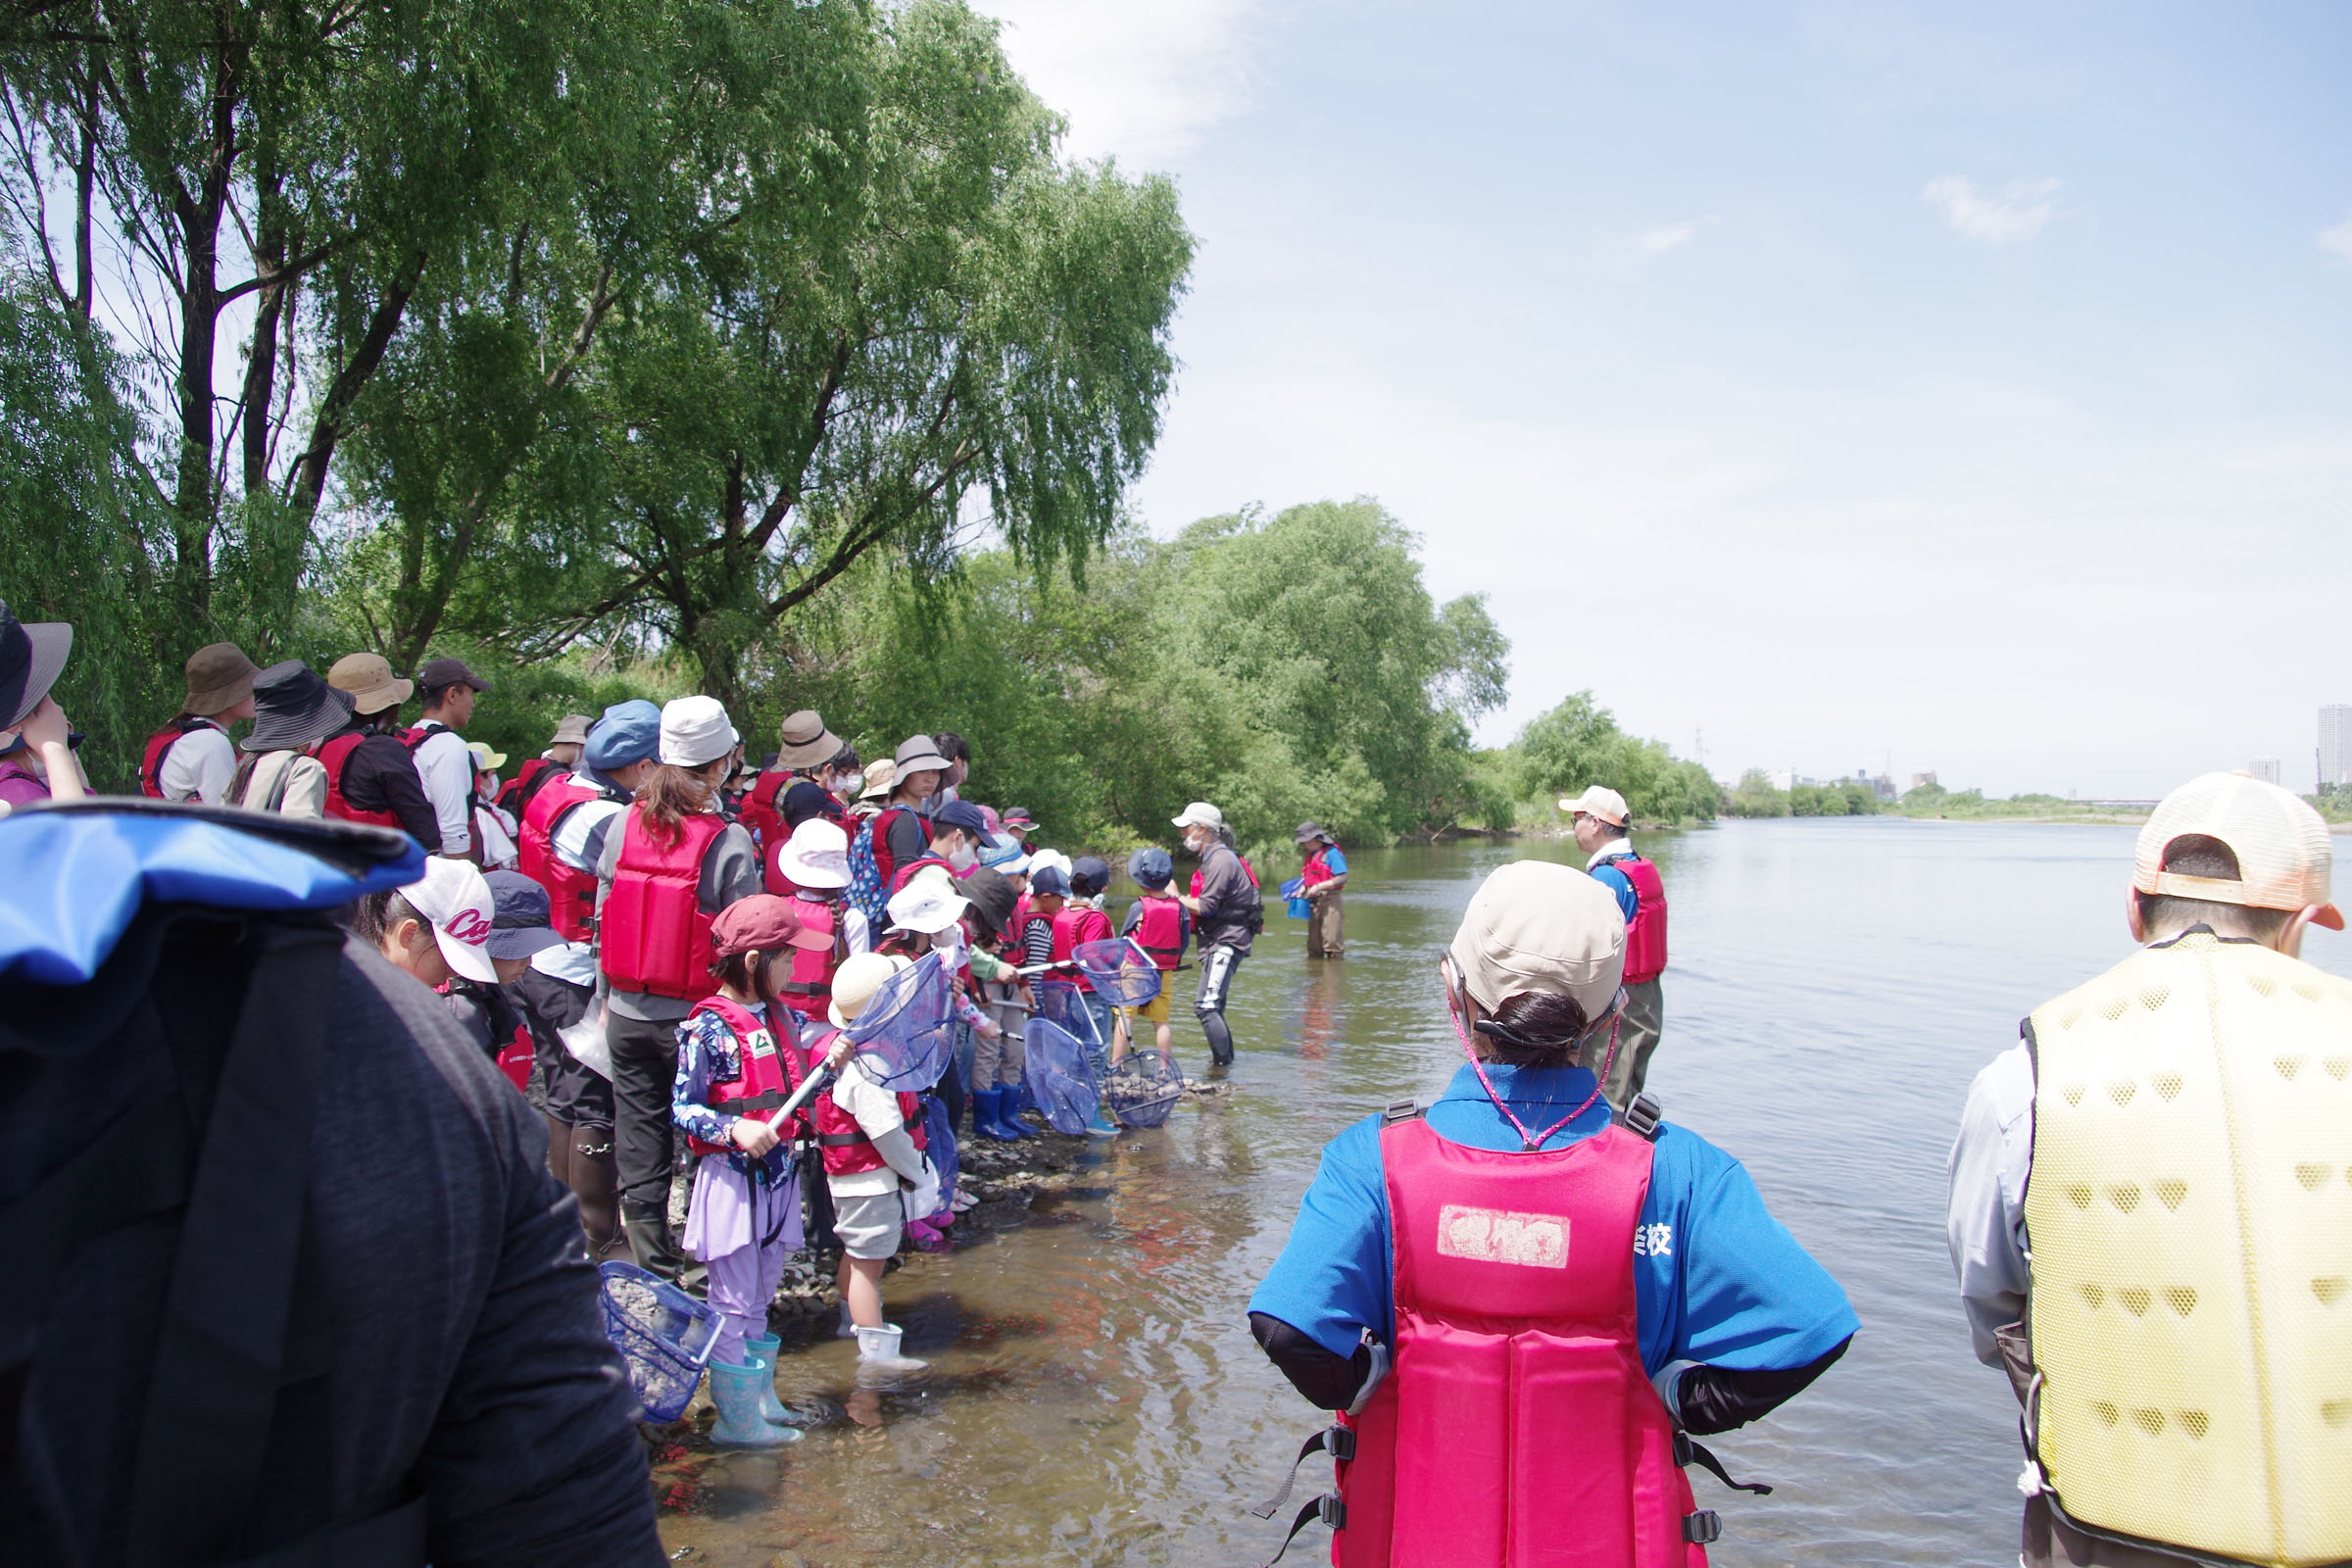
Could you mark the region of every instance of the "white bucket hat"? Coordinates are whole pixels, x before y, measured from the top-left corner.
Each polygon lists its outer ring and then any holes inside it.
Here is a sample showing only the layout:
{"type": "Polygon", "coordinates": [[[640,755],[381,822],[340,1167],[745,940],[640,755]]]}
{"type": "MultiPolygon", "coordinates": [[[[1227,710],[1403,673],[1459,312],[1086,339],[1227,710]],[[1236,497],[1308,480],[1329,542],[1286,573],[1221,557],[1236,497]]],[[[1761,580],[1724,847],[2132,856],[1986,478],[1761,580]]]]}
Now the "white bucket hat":
{"type": "Polygon", "coordinates": [[[822,817],[810,817],[795,828],[778,852],[778,869],[784,877],[798,887],[814,890],[838,889],[849,885],[848,835],[840,825],[822,817]]]}
{"type": "Polygon", "coordinates": [[[969,906],[969,900],[955,892],[951,882],[917,877],[888,901],[886,908],[895,928],[935,936],[956,922],[969,906]]]}
{"type": "Polygon", "coordinates": [[[659,760],[663,763],[683,767],[701,767],[726,757],[740,741],[722,706],[715,698],[698,695],[675,699],[662,706],[660,730],[659,760]]]}

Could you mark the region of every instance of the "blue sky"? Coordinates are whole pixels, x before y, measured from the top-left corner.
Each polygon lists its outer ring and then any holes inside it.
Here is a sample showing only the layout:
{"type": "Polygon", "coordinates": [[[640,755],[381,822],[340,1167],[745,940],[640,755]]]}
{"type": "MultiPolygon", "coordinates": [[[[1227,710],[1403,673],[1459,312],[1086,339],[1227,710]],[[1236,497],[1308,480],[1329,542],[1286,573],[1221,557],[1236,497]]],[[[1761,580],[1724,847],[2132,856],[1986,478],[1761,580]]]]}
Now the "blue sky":
{"type": "Polygon", "coordinates": [[[1701,730],[1710,767],[1936,769],[1949,785],[2148,797],[2194,772],[2278,755],[2290,785],[2310,787],[2315,706],[2352,693],[2352,7],[1346,5],[1217,0],[987,0],[1014,64],[1070,121],[1069,153],[1175,174],[1201,252],[1175,339],[1184,373],[1136,510],[1156,532],[1240,506],[1373,494],[1421,534],[1434,592],[1485,592],[1514,648],[1511,708],[1484,730],[1495,742],[1568,692],[1589,686],[1629,726],[1690,754],[1701,730]]]}

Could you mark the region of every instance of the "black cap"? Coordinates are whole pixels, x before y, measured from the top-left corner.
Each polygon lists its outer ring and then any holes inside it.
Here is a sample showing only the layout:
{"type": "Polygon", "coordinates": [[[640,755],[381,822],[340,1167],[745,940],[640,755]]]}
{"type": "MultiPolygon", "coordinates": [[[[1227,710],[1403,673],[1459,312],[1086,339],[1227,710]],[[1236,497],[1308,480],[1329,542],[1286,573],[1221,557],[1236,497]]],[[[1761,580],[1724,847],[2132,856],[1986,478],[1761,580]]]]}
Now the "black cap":
{"type": "Polygon", "coordinates": [[[488,684],[476,677],[463,662],[453,658],[439,658],[428,662],[416,671],[416,685],[427,691],[438,691],[464,684],[478,692],[489,691],[488,684]]]}
{"type": "Polygon", "coordinates": [[[5,603],[0,603],[0,729],[15,729],[37,708],[50,691],[67,661],[73,642],[73,627],[66,623],[22,623],[5,603]]]}
{"type": "Polygon", "coordinates": [[[255,724],[240,749],[253,754],[308,748],[343,728],[352,716],[352,695],[333,687],[302,661],[286,661],[260,671],[254,678],[255,724]]]}
{"type": "Polygon", "coordinates": [[[493,924],[483,948],[491,957],[510,959],[527,957],[548,948],[564,945],[565,938],[552,929],[549,897],[542,884],[514,870],[495,870],[484,877],[493,895],[493,924]]]}
{"type": "Polygon", "coordinates": [[[825,814],[832,801],[823,788],[812,781],[797,780],[785,790],[779,803],[779,813],[788,830],[796,828],[804,821],[825,814]]]}

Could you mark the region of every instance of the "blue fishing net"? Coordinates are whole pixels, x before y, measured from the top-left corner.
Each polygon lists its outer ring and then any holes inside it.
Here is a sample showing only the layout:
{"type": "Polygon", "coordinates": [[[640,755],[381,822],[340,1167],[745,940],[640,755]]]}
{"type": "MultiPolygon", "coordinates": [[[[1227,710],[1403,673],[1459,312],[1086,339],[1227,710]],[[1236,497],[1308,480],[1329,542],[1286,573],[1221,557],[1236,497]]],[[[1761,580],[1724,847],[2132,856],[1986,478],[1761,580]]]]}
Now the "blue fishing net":
{"type": "Polygon", "coordinates": [[[719,1326],[719,1315],[706,1303],[631,1263],[610,1260],[600,1265],[600,1297],[606,1331],[625,1361],[630,1383],[645,1419],[662,1424],[678,1420],[693,1396],[713,1348],[719,1326]]]}
{"type": "Polygon", "coordinates": [[[1100,1093],[1091,1058],[1091,1048],[1064,1029],[1041,1016],[1032,1018],[1024,1030],[1025,1060],[1024,1079],[1040,1112],[1054,1131],[1069,1135],[1082,1134],[1095,1116],[1100,1102],[1100,1093]]]}
{"type": "Polygon", "coordinates": [[[1051,1022],[1090,1049],[1100,1049],[1103,1044],[1092,1013],[1075,984],[1066,980],[1037,979],[1031,983],[1035,1004],[1034,1018],[1051,1022]]]}
{"type": "Polygon", "coordinates": [[[1161,993],[1162,974],[1147,953],[1130,938],[1077,944],[1072,950],[1072,957],[1098,994],[1117,1007],[1138,1007],[1148,1004],[1161,993]]]}
{"type": "Polygon", "coordinates": [[[888,979],[844,1032],[865,1063],[869,1074],[886,1089],[922,1094],[942,1078],[954,1050],[954,995],[951,981],[938,954],[931,954],[888,979]]]}
{"type": "Polygon", "coordinates": [[[931,1215],[910,1215],[914,1218],[927,1218],[951,1212],[959,1169],[957,1147],[945,1099],[933,1095],[927,1100],[925,1112],[926,1152],[940,1176],[940,1203],[931,1215]]]}
{"type": "Polygon", "coordinates": [[[1102,1099],[1113,1117],[1126,1127],[1156,1127],[1163,1124],[1182,1096],[1182,1074],[1171,1057],[1155,1050],[1134,1051],[1110,1069],[1102,1087],[1102,1099]]]}

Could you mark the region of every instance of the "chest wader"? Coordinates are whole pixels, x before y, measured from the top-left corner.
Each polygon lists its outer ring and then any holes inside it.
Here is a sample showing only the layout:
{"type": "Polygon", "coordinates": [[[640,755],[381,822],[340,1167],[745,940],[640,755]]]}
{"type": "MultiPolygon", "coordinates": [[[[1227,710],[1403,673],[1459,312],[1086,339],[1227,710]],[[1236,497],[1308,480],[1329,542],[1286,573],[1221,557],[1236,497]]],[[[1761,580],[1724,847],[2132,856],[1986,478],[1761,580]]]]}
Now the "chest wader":
{"type": "Polygon", "coordinates": [[[319,1246],[306,1198],[322,1029],[347,938],[318,915],[260,915],[163,905],[138,916],[93,981],[74,989],[0,984],[0,1060],[12,1092],[53,1101],[64,1110],[87,1102],[93,1081],[115,1084],[130,1107],[62,1147],[73,1150],[0,1205],[0,1232],[10,1247],[8,1289],[0,1293],[0,1561],[90,1560],[144,1565],[235,1565],[239,1568],[394,1568],[425,1562],[425,1500],[418,1494],[371,1499],[358,1522],[331,1517],[334,1410],[327,1396],[332,1344],[319,1246]],[[159,1298],[124,1301],[121,1342],[97,1347],[140,1397],[97,1518],[62,1520],[42,1509],[29,1478],[34,1465],[74,1446],[60,1434],[105,1413],[56,1384],[93,1348],[52,1309],[58,1290],[102,1251],[118,1265],[138,1247],[168,1282],[159,1298]],[[147,1070],[111,1078],[90,1071],[92,1063],[132,1064],[147,1070]]]}

